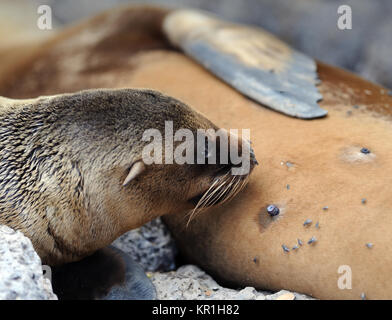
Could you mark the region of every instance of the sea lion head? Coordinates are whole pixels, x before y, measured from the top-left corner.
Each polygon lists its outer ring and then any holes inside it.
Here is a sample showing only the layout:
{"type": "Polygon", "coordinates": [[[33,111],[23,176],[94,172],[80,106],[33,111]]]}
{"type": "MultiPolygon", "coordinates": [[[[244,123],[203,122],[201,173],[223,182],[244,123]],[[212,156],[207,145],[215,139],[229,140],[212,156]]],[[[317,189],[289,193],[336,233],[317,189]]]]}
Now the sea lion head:
{"type": "Polygon", "coordinates": [[[0,120],[4,125],[2,135],[5,148],[0,156],[10,164],[3,168],[12,181],[13,189],[8,188],[6,180],[0,187],[0,195],[4,200],[0,205],[0,209],[7,213],[3,222],[29,236],[43,261],[50,264],[57,264],[78,260],[107,245],[123,233],[162,215],[181,212],[189,213],[189,219],[202,209],[228,200],[241,190],[256,162],[248,140],[222,130],[196,111],[176,99],[151,90],[120,89],[116,90],[97,89],[21,101],[1,99],[0,120]]]}
{"type": "Polygon", "coordinates": [[[93,106],[102,105],[98,108],[94,107],[88,117],[90,123],[95,116],[98,126],[93,130],[100,130],[101,125],[105,134],[96,134],[95,139],[86,139],[95,147],[95,151],[90,151],[85,155],[89,162],[97,163],[97,168],[93,168],[94,174],[86,173],[86,185],[95,199],[93,203],[100,204],[95,210],[105,210],[114,214],[122,232],[127,231],[159,216],[182,211],[189,213],[189,217],[209,206],[220,204],[230,199],[244,187],[250,173],[257,162],[249,141],[218,127],[184,103],[155,91],[123,89],[125,90],[102,90],[83,93],[93,106]],[[237,157],[232,156],[233,151],[237,157]]]}

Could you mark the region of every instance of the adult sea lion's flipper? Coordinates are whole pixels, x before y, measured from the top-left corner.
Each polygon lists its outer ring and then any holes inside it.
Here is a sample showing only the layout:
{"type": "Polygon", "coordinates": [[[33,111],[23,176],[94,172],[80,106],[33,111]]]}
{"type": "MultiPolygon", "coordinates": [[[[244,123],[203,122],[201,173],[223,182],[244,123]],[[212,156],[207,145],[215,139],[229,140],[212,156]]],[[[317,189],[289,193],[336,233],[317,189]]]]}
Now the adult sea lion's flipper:
{"type": "Polygon", "coordinates": [[[129,255],[118,249],[111,246],[107,248],[112,251],[125,265],[125,279],[121,284],[113,286],[109,292],[104,298],[106,300],[155,300],[157,297],[157,295],[155,287],[151,281],[147,276],[144,271],[139,264],[134,261],[129,255]]]}
{"type": "Polygon", "coordinates": [[[82,299],[80,300],[92,299],[115,300],[151,300],[156,299],[156,291],[154,286],[150,280],[145,274],[142,268],[125,253],[118,249],[110,246],[96,252],[92,255],[80,261],[52,268],[52,284],[54,290],[60,299],[69,300],[82,299]]]}
{"type": "Polygon", "coordinates": [[[315,61],[307,56],[292,49],[284,43],[265,31],[253,27],[238,25],[220,20],[209,14],[193,10],[178,10],[171,13],[164,19],[164,31],[172,43],[179,47],[213,73],[220,78],[245,95],[270,108],[290,116],[306,119],[318,118],[326,115],[327,111],[319,107],[317,102],[323,98],[316,87],[318,81],[315,61]]]}

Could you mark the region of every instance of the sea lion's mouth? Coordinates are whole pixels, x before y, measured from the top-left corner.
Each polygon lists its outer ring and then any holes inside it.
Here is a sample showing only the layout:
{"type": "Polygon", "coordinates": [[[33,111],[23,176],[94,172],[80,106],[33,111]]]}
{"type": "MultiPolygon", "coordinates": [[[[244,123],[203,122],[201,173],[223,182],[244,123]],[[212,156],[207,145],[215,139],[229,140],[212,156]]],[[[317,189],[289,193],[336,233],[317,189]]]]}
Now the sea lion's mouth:
{"type": "Polygon", "coordinates": [[[194,218],[196,214],[210,207],[222,204],[230,200],[236,196],[245,186],[247,184],[249,175],[232,175],[230,169],[225,171],[219,172],[224,174],[218,174],[214,179],[212,183],[209,188],[205,191],[190,199],[189,201],[194,205],[194,209],[189,213],[189,219],[188,223],[194,218]]]}
{"type": "Polygon", "coordinates": [[[194,218],[196,214],[207,208],[225,203],[235,197],[247,184],[249,176],[256,165],[258,165],[253,149],[249,146],[249,165],[246,170],[238,170],[242,168],[242,162],[236,165],[232,163],[218,165],[213,172],[213,179],[208,189],[193,197],[189,201],[194,207],[194,209],[190,211],[188,223],[194,218]]]}
{"type": "Polygon", "coordinates": [[[231,168],[224,167],[219,169],[215,172],[215,178],[212,183],[210,187],[199,194],[189,199],[189,202],[193,204],[196,207],[203,198],[205,196],[211,196],[211,200],[205,203],[204,207],[208,207],[219,204],[226,200],[227,196],[228,198],[234,190],[236,185],[242,180],[248,179],[248,175],[237,176],[230,180],[230,172],[231,168]],[[221,194],[220,192],[217,193],[215,192],[220,189],[222,190],[221,194]],[[219,180],[219,184],[215,183],[219,180]],[[226,183],[226,189],[225,185],[226,183]]]}
{"type": "Polygon", "coordinates": [[[202,198],[206,191],[205,191],[190,199],[189,198],[189,202],[195,206],[197,206],[197,205],[202,198]]]}

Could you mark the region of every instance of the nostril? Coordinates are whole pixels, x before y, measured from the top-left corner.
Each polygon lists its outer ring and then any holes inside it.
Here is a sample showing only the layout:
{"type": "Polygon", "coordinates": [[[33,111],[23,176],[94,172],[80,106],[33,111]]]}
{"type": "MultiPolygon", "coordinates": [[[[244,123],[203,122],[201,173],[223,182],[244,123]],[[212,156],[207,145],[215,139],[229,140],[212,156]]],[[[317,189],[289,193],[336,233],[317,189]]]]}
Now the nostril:
{"type": "Polygon", "coordinates": [[[250,150],[250,160],[252,164],[253,165],[257,165],[259,164],[257,160],[253,149],[251,147],[250,150]]]}

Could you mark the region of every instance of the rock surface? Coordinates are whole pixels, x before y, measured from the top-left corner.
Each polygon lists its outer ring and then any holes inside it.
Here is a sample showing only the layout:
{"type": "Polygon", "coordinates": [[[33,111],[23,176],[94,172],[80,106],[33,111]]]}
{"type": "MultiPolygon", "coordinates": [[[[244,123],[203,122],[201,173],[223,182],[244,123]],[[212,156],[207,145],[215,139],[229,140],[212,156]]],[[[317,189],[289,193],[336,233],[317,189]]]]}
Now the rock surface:
{"type": "MultiPolygon", "coordinates": [[[[274,293],[263,291],[256,291],[252,286],[237,290],[222,287],[208,275],[196,266],[190,265],[182,266],[175,271],[170,271],[175,269],[175,262],[176,248],[168,230],[161,221],[157,219],[136,230],[127,233],[115,241],[114,245],[129,254],[147,270],[153,271],[147,273],[157,290],[158,299],[169,300],[194,300],[225,300],[229,299],[236,300],[308,300],[313,299],[304,295],[284,290],[274,293]]],[[[53,292],[50,281],[43,276],[41,260],[34,250],[30,240],[24,236],[21,232],[17,232],[5,226],[0,226],[0,301],[5,299],[12,300],[18,299],[35,300],[53,300],[58,298],[53,292]]]]}
{"type": "Polygon", "coordinates": [[[167,300],[255,300],[312,300],[312,298],[302,294],[282,290],[274,294],[263,291],[257,291],[252,287],[247,287],[241,290],[235,290],[222,287],[215,282],[212,278],[196,266],[190,265],[180,267],[177,271],[165,273],[155,272],[147,274],[150,278],[156,287],[158,299],[167,300]]]}
{"type": "Polygon", "coordinates": [[[31,241],[20,232],[17,232],[6,226],[0,226],[0,300],[54,300],[58,297],[53,293],[51,284],[49,280],[43,276],[42,264],[40,258],[34,250],[31,241]]]}
{"type": "Polygon", "coordinates": [[[130,255],[134,260],[140,264],[145,271],[170,271],[175,269],[175,258],[177,251],[173,240],[168,230],[161,221],[159,218],[146,224],[140,228],[129,232],[118,238],[112,245],[130,255]]]}
{"type": "Polygon", "coordinates": [[[175,271],[176,266],[175,259],[177,252],[174,242],[168,230],[161,220],[157,219],[149,223],[138,229],[130,231],[119,238],[113,243],[114,246],[131,255],[132,258],[142,266],[156,287],[158,299],[171,300],[171,299],[180,300],[184,299],[189,300],[195,299],[202,300],[218,300],[222,299],[247,300],[307,300],[311,298],[301,294],[291,292],[284,290],[274,293],[263,291],[257,291],[251,287],[237,290],[221,287],[208,275],[196,266],[191,265],[181,266],[175,271]]]}

